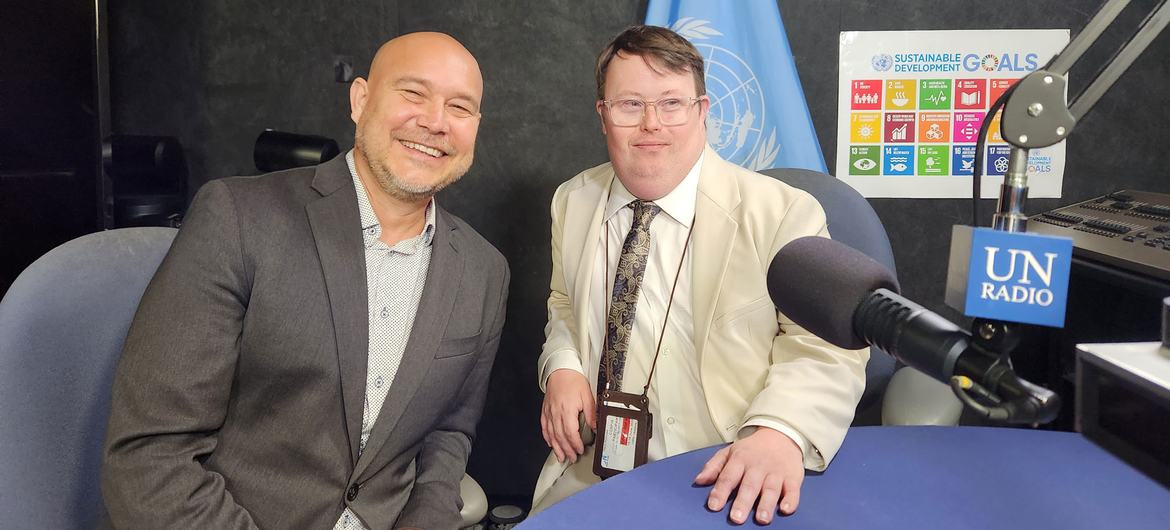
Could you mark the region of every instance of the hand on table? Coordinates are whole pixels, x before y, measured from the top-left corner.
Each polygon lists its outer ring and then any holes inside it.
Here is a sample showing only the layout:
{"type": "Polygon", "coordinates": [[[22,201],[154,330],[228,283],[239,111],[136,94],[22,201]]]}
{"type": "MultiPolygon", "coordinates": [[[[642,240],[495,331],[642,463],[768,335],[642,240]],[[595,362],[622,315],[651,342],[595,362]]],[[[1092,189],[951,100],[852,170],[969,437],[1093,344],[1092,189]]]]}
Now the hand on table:
{"type": "Polygon", "coordinates": [[[771,522],[778,505],[782,514],[789,515],[796,510],[799,502],[800,488],[804,477],[803,456],[801,450],[793,440],[780,432],[764,427],[758,427],[754,433],[718,451],[703,467],[695,479],[695,483],[702,486],[714,484],[707,501],[707,507],[714,511],[722,510],[732,492],[739,489],[730,511],[730,519],[737,524],[744,524],[758,497],[759,501],[755,516],[758,523],[767,524],[771,522]]]}
{"type": "Polygon", "coordinates": [[[579,372],[571,369],[557,369],[550,375],[546,384],[546,390],[540,418],[543,438],[552,449],[559,462],[564,462],[566,458],[575,463],[578,456],[584,452],[584,447],[579,430],[579,413],[584,412],[586,422],[591,429],[596,429],[596,409],[594,395],[585,376],[579,372]]]}

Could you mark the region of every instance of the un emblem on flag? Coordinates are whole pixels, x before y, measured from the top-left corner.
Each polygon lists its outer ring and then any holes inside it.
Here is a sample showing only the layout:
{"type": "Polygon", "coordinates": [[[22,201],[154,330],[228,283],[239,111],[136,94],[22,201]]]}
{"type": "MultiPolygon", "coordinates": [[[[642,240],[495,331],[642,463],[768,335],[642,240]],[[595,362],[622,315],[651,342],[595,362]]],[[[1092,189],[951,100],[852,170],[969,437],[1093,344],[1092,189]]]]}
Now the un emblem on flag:
{"type": "Polygon", "coordinates": [[[753,170],[770,168],[780,151],[775,128],[768,124],[764,96],[759,80],[748,64],[735,53],[725,48],[701,41],[722,34],[707,21],[686,17],[679,20],[670,28],[693,43],[706,62],[705,83],[711,104],[707,120],[708,142],[724,159],[753,170]]]}

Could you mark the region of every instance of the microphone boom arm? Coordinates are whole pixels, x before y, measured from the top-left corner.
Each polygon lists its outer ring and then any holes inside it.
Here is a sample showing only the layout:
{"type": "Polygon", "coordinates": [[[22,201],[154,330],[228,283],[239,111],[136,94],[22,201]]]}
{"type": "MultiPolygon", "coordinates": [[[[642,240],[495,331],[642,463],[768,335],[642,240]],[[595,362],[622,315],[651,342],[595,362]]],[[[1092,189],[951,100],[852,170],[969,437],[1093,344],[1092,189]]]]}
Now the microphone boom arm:
{"type": "MultiPolygon", "coordinates": [[[[1071,133],[1078,120],[1087,113],[1170,22],[1170,4],[1163,0],[1153,9],[1124,46],[1114,54],[1085,89],[1069,104],[1065,103],[1066,76],[1071,67],[1114,21],[1131,0],[1109,0],[1077,36],[1045,67],[1026,76],[1016,85],[1004,106],[1001,130],[1002,138],[1012,146],[992,225],[994,229],[1018,232],[1026,231],[1026,216],[1022,213],[1027,196],[1027,158],[1030,150],[1053,145],[1062,141],[1071,133]]],[[[991,120],[995,112],[988,112],[985,120],[991,120]]]]}

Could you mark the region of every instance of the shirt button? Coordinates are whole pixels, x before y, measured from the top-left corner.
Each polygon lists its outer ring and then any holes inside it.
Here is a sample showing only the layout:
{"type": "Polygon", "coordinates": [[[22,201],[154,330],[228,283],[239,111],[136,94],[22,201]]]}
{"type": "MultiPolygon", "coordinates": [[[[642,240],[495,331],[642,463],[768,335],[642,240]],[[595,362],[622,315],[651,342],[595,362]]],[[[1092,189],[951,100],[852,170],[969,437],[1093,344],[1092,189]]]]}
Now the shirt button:
{"type": "Polygon", "coordinates": [[[673,417],[668,417],[667,419],[667,423],[671,425],[675,424],[676,422],[675,418],[673,417]]]}
{"type": "Polygon", "coordinates": [[[367,229],[367,233],[370,235],[375,235],[376,233],[376,229],[375,227],[371,227],[367,229]]]}
{"type": "Polygon", "coordinates": [[[375,385],[377,388],[381,388],[383,386],[384,382],[384,378],[380,376],[375,380],[375,385]]]}
{"type": "Polygon", "coordinates": [[[388,307],[383,307],[380,313],[381,318],[388,318],[390,314],[388,307]]]}

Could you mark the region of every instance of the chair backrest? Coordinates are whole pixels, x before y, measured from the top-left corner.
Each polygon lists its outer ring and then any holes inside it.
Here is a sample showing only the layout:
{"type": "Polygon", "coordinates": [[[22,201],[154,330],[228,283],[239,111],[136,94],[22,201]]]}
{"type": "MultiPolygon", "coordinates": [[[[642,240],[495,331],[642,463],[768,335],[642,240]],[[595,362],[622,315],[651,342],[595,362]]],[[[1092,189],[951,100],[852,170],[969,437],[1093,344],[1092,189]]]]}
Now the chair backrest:
{"type": "MultiPolygon", "coordinates": [[[[830,175],[810,170],[789,168],[766,169],[760,172],[807,192],[817,199],[826,213],[830,235],[834,239],[864,253],[884,265],[896,274],[896,268],[888,237],[880,220],[865,198],[850,186],[830,175]]],[[[872,348],[869,362],[866,367],[866,387],[858,407],[859,412],[878,402],[897,365],[892,357],[878,349],[872,348]]]]}
{"type": "Polygon", "coordinates": [[[96,528],[104,513],[100,489],[101,454],[106,428],[113,375],[130,322],[146,286],[172,243],[177,229],[152,227],[118,229],[86,235],[53,249],[23,271],[0,302],[0,528],[96,528]]]}

